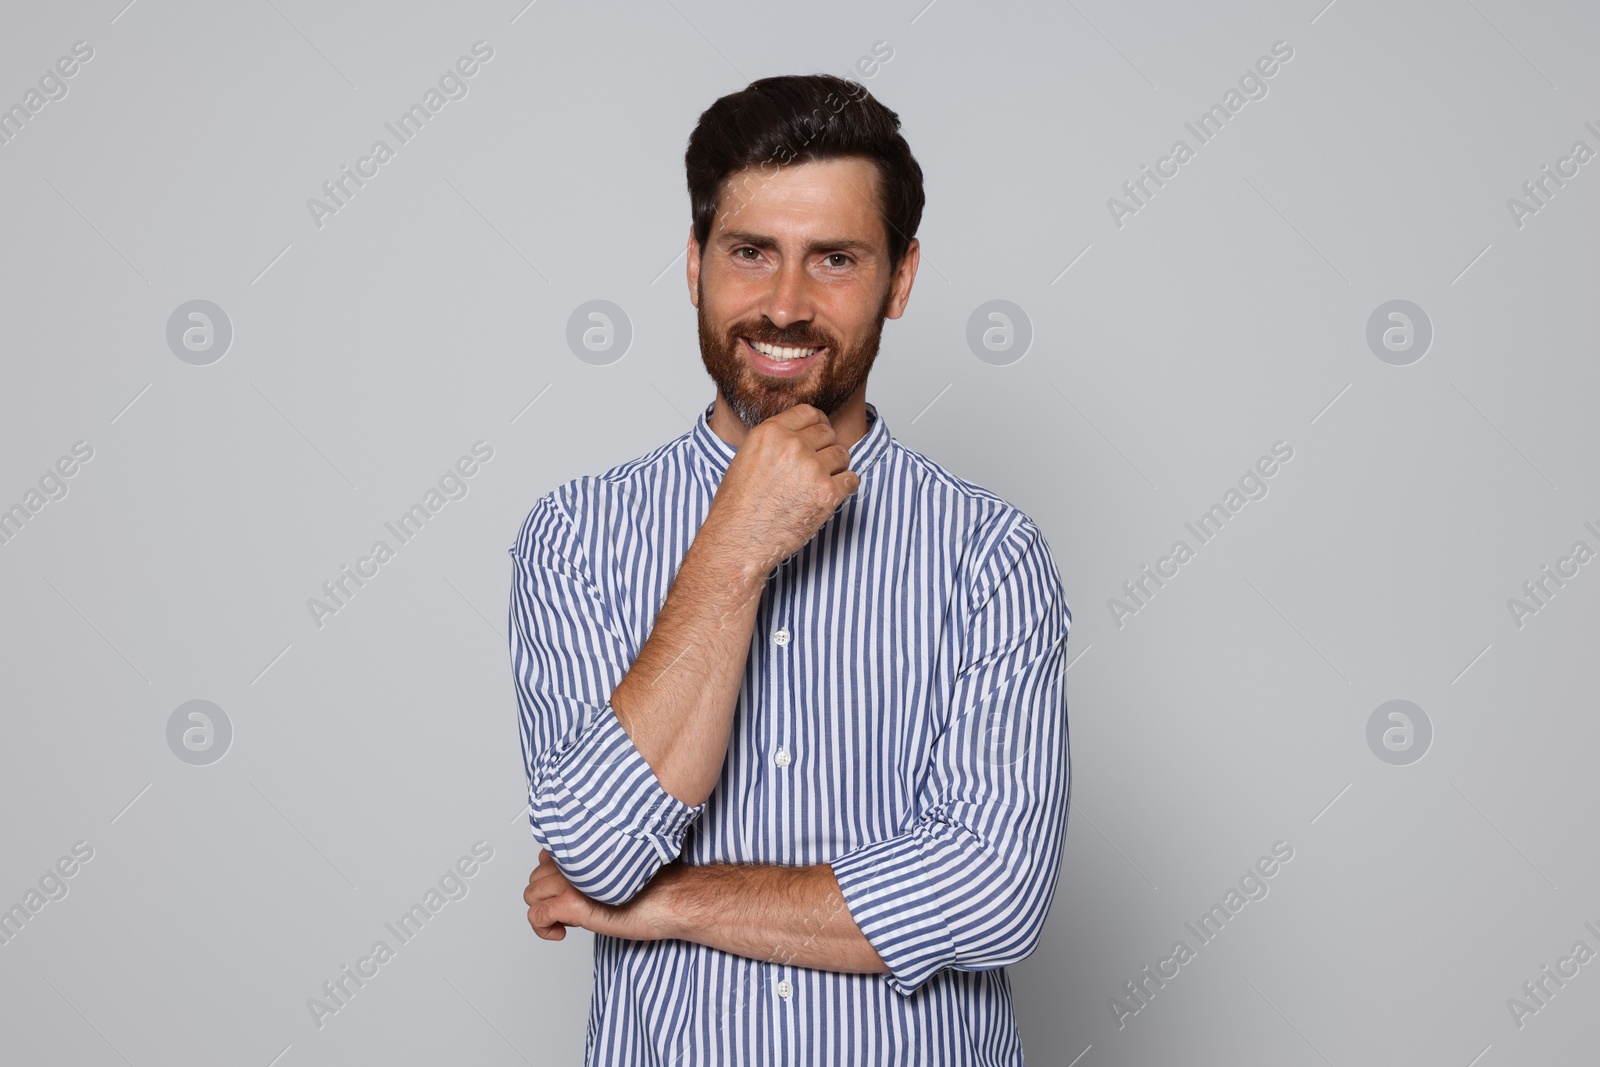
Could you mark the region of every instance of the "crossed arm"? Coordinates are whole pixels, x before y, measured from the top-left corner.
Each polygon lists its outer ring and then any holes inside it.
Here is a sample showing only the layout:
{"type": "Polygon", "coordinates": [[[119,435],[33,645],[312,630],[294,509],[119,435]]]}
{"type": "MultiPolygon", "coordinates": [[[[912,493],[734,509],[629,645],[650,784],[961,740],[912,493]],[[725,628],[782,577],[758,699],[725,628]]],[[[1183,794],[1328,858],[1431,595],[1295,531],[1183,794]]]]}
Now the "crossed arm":
{"type": "MultiPolygon", "coordinates": [[[[642,649],[606,702],[628,741],[615,737],[602,763],[613,775],[631,762],[630,744],[654,778],[654,814],[676,823],[692,810],[696,817],[720,775],[765,575],[754,572],[730,541],[720,540],[713,522],[697,533],[642,649]]],[[[560,940],[569,925],[629,939],[681,938],[753,958],[835,970],[878,972],[888,969],[853,921],[830,865],[798,867],[667,862],[629,897],[613,876],[603,888],[591,880],[584,886],[612,900],[597,899],[572,882],[546,847],[524,893],[530,923],[541,938],[560,940]]],[[[534,555],[532,568],[519,563],[512,627],[513,651],[530,656],[539,644],[527,623],[555,591],[569,608],[581,606],[607,630],[592,594],[576,599],[568,530],[553,507],[535,515],[537,545],[521,539],[534,555]],[[569,575],[554,574],[549,565],[559,562],[569,575]]],[[[620,880],[637,884],[640,871],[633,870],[620,880]]]]}
{"type": "Polygon", "coordinates": [[[765,574],[749,574],[706,526],[695,538],[645,644],[633,662],[564,509],[553,502],[532,512],[517,545],[511,633],[534,835],[543,848],[524,895],[530,923],[539,937],[561,940],[568,925],[632,940],[680,938],[751,958],[839,972],[888,973],[891,986],[906,996],[944,966],[981,970],[1017,961],[1033,951],[1053,889],[1066,817],[1066,730],[1062,665],[1069,616],[1043,536],[1030,522],[1016,524],[994,545],[976,577],[949,726],[930,755],[928,780],[919,787],[917,821],[897,837],[866,844],[828,864],[803,867],[745,864],[689,865],[678,859],[685,834],[720,776],[765,574]],[[998,738],[1016,749],[1007,760],[987,750],[998,738]]]}
{"type": "Polygon", "coordinates": [[[562,940],[567,925],[632,940],[675,938],[693,941],[752,959],[834,971],[881,973],[889,969],[851,917],[830,865],[799,867],[734,864],[688,865],[678,861],[664,865],[645,888],[621,906],[601,903],[581,893],[563,876],[547,850],[542,849],[524,897],[533,931],[546,940],[562,940]]]}

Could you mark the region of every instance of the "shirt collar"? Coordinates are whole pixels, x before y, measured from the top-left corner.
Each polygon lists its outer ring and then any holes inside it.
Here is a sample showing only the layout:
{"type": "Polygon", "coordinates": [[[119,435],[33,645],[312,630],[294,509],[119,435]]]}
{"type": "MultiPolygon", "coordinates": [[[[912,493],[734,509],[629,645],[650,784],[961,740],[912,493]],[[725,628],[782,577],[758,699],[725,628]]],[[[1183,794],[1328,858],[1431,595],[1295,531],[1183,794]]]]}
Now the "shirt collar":
{"type": "MultiPolygon", "coordinates": [[[[869,467],[887,451],[891,436],[885,421],[871,402],[865,402],[868,424],[865,435],[849,448],[849,468],[862,478],[869,467]]],[[[707,464],[716,480],[720,481],[738,450],[727,443],[710,428],[709,419],[715,407],[714,399],[699,415],[691,432],[691,436],[697,450],[707,464]]]]}

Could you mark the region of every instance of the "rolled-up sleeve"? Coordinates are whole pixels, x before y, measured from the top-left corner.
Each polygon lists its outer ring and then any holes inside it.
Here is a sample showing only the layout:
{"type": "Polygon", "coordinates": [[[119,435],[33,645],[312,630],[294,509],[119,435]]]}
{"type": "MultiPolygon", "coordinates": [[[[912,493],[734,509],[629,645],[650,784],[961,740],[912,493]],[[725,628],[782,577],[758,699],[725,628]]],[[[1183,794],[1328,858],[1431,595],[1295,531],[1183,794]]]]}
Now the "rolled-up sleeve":
{"type": "Polygon", "coordinates": [[[541,499],[529,513],[510,552],[514,564],[508,628],[533,838],[549,852],[566,878],[583,894],[605,903],[622,905],[640,890],[661,866],[680,854],[687,829],[704,810],[704,803],[691,807],[666,791],[613,712],[609,698],[635,658],[594,577],[572,521],[553,493],[541,499]]]}
{"type": "Polygon", "coordinates": [[[942,969],[985,970],[1016,963],[1034,951],[1043,930],[1059,870],[1068,809],[1069,759],[1065,679],[1065,650],[1071,616],[1049,546],[1038,527],[1023,515],[980,566],[962,631],[954,638],[962,651],[946,727],[937,740],[917,788],[916,817],[901,834],[855,848],[831,864],[852,917],[888,967],[887,984],[907,997],[942,969]]]}

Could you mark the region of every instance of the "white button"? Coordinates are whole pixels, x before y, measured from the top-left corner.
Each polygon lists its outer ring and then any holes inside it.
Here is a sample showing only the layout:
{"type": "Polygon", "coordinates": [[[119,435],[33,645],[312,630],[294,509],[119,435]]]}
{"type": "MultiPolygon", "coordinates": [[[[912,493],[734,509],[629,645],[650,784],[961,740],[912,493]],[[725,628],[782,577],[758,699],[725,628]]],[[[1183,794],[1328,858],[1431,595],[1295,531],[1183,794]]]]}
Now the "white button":
{"type": "Polygon", "coordinates": [[[774,633],[773,638],[774,642],[780,647],[787,646],[790,640],[790,634],[787,628],[781,628],[774,633]]]}
{"type": "Polygon", "coordinates": [[[777,987],[777,991],[780,997],[787,999],[791,996],[792,990],[792,985],[787,979],[778,981],[777,987]]]}
{"type": "Polygon", "coordinates": [[[786,767],[791,761],[790,753],[786,746],[779,746],[774,754],[774,762],[780,767],[786,767]]]}

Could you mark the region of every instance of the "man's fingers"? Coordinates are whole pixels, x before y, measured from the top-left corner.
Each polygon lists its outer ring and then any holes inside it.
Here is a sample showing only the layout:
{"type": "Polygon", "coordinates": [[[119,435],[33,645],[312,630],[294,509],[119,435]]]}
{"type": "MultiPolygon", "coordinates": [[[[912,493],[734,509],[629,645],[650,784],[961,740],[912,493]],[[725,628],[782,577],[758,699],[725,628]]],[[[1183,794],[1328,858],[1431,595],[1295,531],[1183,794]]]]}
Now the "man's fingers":
{"type": "Polygon", "coordinates": [[[558,941],[564,939],[568,922],[555,919],[558,914],[570,919],[574,916],[573,907],[584,898],[570,885],[546,850],[540,849],[539,865],[531,872],[529,882],[522,896],[528,907],[527,918],[536,935],[542,939],[558,941]],[[575,899],[570,907],[563,899],[564,894],[571,894],[575,899]]]}
{"type": "Polygon", "coordinates": [[[565,929],[565,924],[556,922],[541,922],[538,913],[538,909],[529,908],[528,916],[529,922],[538,937],[548,940],[560,940],[564,937],[565,929]]]}
{"type": "Polygon", "coordinates": [[[822,451],[825,447],[834,443],[837,439],[837,432],[829,421],[824,420],[817,423],[808,425],[797,431],[796,435],[809,447],[814,451],[822,451]]]}
{"type": "Polygon", "coordinates": [[[527,917],[530,924],[540,937],[547,937],[553,927],[564,927],[565,923],[557,919],[559,905],[552,895],[534,896],[531,889],[524,895],[528,906],[527,917]]]}
{"type": "Polygon", "coordinates": [[[579,920],[583,910],[578,906],[585,898],[561,878],[548,878],[529,886],[524,892],[524,900],[529,907],[528,914],[529,922],[542,937],[546,936],[552,927],[563,927],[579,920]]]}
{"type": "Polygon", "coordinates": [[[553,875],[535,871],[523,895],[525,902],[531,906],[538,900],[552,897],[564,890],[568,884],[559,874],[553,875]]]}
{"type": "Polygon", "coordinates": [[[804,403],[799,403],[772,417],[788,429],[797,430],[815,423],[827,421],[827,416],[822,410],[812,405],[804,403]]]}
{"type": "Polygon", "coordinates": [[[848,447],[838,444],[834,444],[818,450],[817,457],[829,475],[835,475],[848,469],[851,457],[848,447]]]}

